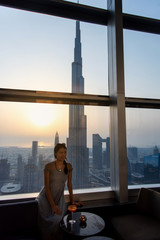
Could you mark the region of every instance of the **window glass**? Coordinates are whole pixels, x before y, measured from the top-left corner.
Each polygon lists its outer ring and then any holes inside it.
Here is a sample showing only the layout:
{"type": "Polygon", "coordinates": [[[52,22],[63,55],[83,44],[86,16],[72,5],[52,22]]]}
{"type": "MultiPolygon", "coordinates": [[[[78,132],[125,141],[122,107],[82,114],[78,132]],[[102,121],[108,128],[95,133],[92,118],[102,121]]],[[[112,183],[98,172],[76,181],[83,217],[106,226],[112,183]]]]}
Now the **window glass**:
{"type": "Polygon", "coordinates": [[[95,1],[91,0],[79,0],[81,1],[73,0],[66,0],[67,2],[71,2],[75,3],[79,2],[79,4],[81,4],[94,7],[105,9],[107,8],[107,0],[103,0],[99,1],[100,0],[93,0],[95,1]]]}
{"type": "Polygon", "coordinates": [[[160,40],[160,36],[155,34],[151,34],[133,31],[124,30],[124,57],[125,79],[125,95],[128,97],[154,98],[159,98],[159,94],[160,82],[159,80],[160,70],[159,66],[160,52],[159,44],[160,40]]]}
{"type": "Polygon", "coordinates": [[[98,188],[110,186],[110,160],[108,124],[109,113],[107,107],[89,107],[70,105],[61,105],[26,103],[13,103],[1,102],[0,105],[1,110],[0,121],[0,191],[0,195],[8,194],[27,193],[38,192],[43,186],[43,169],[45,164],[54,160],[53,151],[56,142],[63,142],[67,144],[67,161],[72,163],[73,169],[73,185],[74,189],[98,188]]]}
{"type": "Polygon", "coordinates": [[[85,106],[85,113],[87,117],[87,134],[89,150],[90,151],[89,156],[89,174],[90,180],[89,178],[90,186],[93,187],[109,187],[110,185],[110,147],[109,126],[109,107],[93,107],[85,106]]]}
{"type": "Polygon", "coordinates": [[[160,183],[160,128],[159,124],[160,116],[160,110],[138,109],[126,109],[126,115],[127,137],[127,152],[128,174],[128,185],[145,184],[153,184],[160,183]]]}
{"type": "Polygon", "coordinates": [[[160,19],[160,1],[158,0],[151,1],[149,0],[122,0],[123,2],[123,12],[126,13],[137,15],[143,16],[146,17],[160,19]]]}
{"type": "Polygon", "coordinates": [[[77,28],[76,21],[30,12],[0,7],[0,28],[1,32],[0,45],[0,63],[1,67],[0,76],[1,81],[0,86],[2,88],[8,88],[34,90],[62,92],[72,92],[72,87],[73,65],[77,65],[80,63],[81,80],[84,80],[84,88],[80,93],[104,94],[108,94],[108,87],[107,78],[108,74],[107,53],[107,30],[105,26],[100,26],[93,24],[81,23],[77,28]],[[75,41],[76,35],[77,31],[77,40],[75,41]]]}

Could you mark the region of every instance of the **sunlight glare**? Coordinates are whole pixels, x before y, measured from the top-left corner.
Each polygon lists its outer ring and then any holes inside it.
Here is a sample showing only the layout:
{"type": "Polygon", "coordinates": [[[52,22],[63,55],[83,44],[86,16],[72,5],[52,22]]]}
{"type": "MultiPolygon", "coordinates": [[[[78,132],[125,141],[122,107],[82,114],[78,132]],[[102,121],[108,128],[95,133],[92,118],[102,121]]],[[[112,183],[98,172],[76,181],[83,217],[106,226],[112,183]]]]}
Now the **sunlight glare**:
{"type": "Polygon", "coordinates": [[[54,121],[55,117],[52,109],[48,106],[40,105],[42,106],[37,105],[39,106],[36,106],[36,108],[32,108],[29,115],[29,118],[32,123],[37,126],[44,127],[49,125],[54,121]]]}

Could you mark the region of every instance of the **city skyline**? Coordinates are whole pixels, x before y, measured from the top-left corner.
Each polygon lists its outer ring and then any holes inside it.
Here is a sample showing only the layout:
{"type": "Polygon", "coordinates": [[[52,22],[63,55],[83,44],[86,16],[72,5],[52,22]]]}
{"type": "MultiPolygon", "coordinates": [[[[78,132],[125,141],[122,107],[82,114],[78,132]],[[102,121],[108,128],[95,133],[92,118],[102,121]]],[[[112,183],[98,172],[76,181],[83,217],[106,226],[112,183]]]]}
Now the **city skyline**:
{"type": "MultiPolygon", "coordinates": [[[[0,76],[2,88],[12,88],[49,91],[71,92],[71,68],[70,64],[73,60],[73,51],[75,28],[75,21],[51,16],[2,7],[0,9],[0,20],[1,37],[0,41],[1,49],[1,56],[0,61],[1,65],[0,76]]],[[[58,131],[61,142],[65,142],[68,135],[69,115],[69,105],[58,105],[6,102],[1,102],[0,129],[0,146],[13,146],[30,147],[31,141],[38,140],[41,146],[53,145],[55,132],[58,131]]],[[[124,30],[124,46],[125,82],[126,96],[144,97],[159,98],[159,92],[160,84],[159,80],[160,70],[158,65],[160,56],[159,41],[159,35],[124,30]]],[[[103,95],[108,95],[107,31],[107,27],[82,22],[81,25],[83,48],[82,52],[83,60],[83,74],[85,78],[84,93],[103,95]]],[[[160,115],[159,110],[139,109],[126,109],[127,142],[127,146],[148,147],[160,144],[160,132],[159,123],[160,115]]],[[[85,114],[87,117],[87,146],[92,147],[92,134],[99,133],[102,138],[109,136],[109,107],[103,107],[85,106],[85,114]]],[[[160,5],[160,1],[155,1],[153,6],[149,1],[124,1],[123,6],[124,12],[138,15],[138,14],[159,19],[160,12],[158,10],[160,5]]],[[[106,2],[95,1],[95,6],[98,7],[106,8],[106,2]]],[[[81,4],[86,3],[93,5],[93,1],[84,1],[80,0],[81,4]]]]}
{"type": "MultiPolygon", "coordinates": [[[[8,152],[10,155],[0,158],[0,195],[6,194],[10,194],[39,192],[44,184],[43,174],[43,170],[45,165],[46,164],[54,159],[53,150],[45,148],[41,149],[38,146],[38,141],[32,141],[32,147],[26,151],[26,149],[23,149],[19,152],[20,149],[16,148],[8,148],[8,152]]],[[[160,180],[160,156],[159,149],[156,145],[153,149],[139,149],[135,147],[131,147],[127,148],[127,155],[128,177],[128,185],[157,184],[160,180]]],[[[108,150],[109,148],[109,138],[103,139],[97,134],[93,136],[94,141],[92,151],[89,151],[90,156],[89,165],[88,180],[89,180],[87,185],[85,181],[79,185],[75,185],[73,180],[73,189],[93,188],[110,187],[110,154],[108,150]],[[106,142],[106,147],[102,149],[102,142],[106,142]]],[[[58,133],[55,134],[55,140],[58,136],[58,133]]],[[[0,153],[3,152],[3,148],[0,148],[0,153]]],[[[81,170],[78,173],[80,179],[81,170]]]]}

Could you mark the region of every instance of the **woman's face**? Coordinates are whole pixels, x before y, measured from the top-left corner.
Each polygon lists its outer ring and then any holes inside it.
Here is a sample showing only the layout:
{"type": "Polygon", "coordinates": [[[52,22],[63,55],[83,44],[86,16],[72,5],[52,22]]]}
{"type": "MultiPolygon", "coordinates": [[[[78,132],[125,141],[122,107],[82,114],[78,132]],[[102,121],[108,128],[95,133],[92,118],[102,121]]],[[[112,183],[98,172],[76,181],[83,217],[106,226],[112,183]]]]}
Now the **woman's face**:
{"type": "Polygon", "coordinates": [[[60,148],[56,154],[56,158],[57,160],[64,161],[66,159],[67,151],[65,148],[60,148]]]}

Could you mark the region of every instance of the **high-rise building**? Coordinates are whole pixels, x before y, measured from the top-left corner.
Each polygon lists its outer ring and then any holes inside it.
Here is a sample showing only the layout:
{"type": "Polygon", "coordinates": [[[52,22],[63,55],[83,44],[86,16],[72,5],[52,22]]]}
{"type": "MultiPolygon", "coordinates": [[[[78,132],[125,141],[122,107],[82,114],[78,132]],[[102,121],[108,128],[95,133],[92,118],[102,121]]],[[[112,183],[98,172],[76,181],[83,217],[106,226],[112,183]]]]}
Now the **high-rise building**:
{"type": "Polygon", "coordinates": [[[137,147],[128,147],[127,150],[127,156],[129,160],[137,160],[138,158],[138,151],[137,147]]]}
{"type": "Polygon", "coordinates": [[[59,136],[58,132],[56,132],[55,137],[55,142],[54,146],[56,146],[59,142],[59,136]]]}
{"type": "Polygon", "coordinates": [[[108,160],[107,162],[107,157],[109,157],[107,146],[109,140],[106,140],[110,138],[105,139],[101,138],[102,137],[98,134],[94,134],[92,135],[93,141],[93,168],[95,169],[99,169],[99,170],[103,168],[103,164],[105,166],[107,166],[108,160]],[[106,147],[104,151],[103,152],[102,143],[106,143],[106,147]]]}
{"type": "Polygon", "coordinates": [[[10,162],[9,164],[7,159],[1,159],[0,162],[0,181],[4,181],[9,180],[10,168],[10,162]]]}
{"type": "Polygon", "coordinates": [[[38,141],[32,141],[32,157],[31,155],[28,159],[28,164],[25,165],[24,170],[23,187],[23,191],[26,192],[35,192],[39,190],[38,185],[38,141]]]}
{"type": "Polygon", "coordinates": [[[32,154],[33,164],[37,165],[38,155],[38,141],[32,141],[32,154]]]}
{"type": "Polygon", "coordinates": [[[92,135],[93,143],[93,168],[96,169],[102,169],[102,139],[99,134],[94,134],[92,135]]]}
{"type": "Polygon", "coordinates": [[[155,146],[153,150],[153,154],[159,154],[159,150],[157,146],[155,146]]]}
{"type": "Polygon", "coordinates": [[[144,156],[144,179],[145,183],[149,184],[152,183],[159,183],[160,179],[160,155],[158,152],[157,154],[147,155],[149,156],[144,156]]]}
{"type": "MultiPolygon", "coordinates": [[[[84,106],[80,105],[70,105],[69,108],[69,136],[67,140],[68,154],[67,156],[73,167],[73,187],[76,188],[83,188],[88,187],[89,164],[89,152],[87,146],[87,118],[85,114],[84,113],[84,106]]],[[[72,93],[79,93],[83,94],[84,92],[84,79],[82,75],[82,60],[81,53],[80,26],[80,22],[76,20],[76,33],[74,53],[74,61],[72,64],[72,93]]]]}
{"type": "Polygon", "coordinates": [[[23,191],[26,192],[35,192],[39,191],[38,184],[38,166],[32,163],[32,158],[31,158],[29,159],[28,160],[28,164],[25,165],[24,170],[24,174],[23,187],[23,191]]]}
{"type": "Polygon", "coordinates": [[[24,170],[24,163],[22,159],[22,155],[20,154],[18,154],[17,165],[17,179],[23,186],[23,182],[24,170]]]}
{"type": "Polygon", "coordinates": [[[106,142],[106,156],[107,154],[106,158],[106,162],[107,168],[111,169],[110,168],[110,137],[107,137],[106,142]]]}

